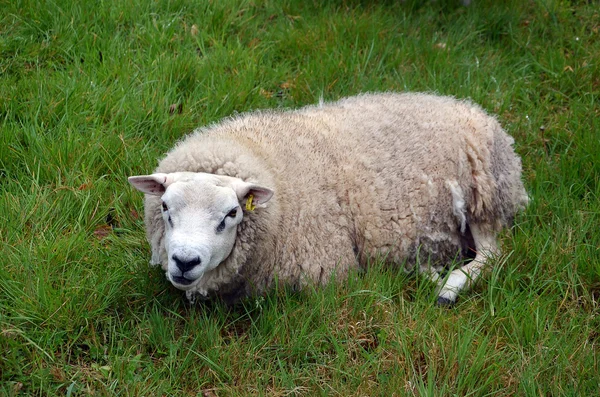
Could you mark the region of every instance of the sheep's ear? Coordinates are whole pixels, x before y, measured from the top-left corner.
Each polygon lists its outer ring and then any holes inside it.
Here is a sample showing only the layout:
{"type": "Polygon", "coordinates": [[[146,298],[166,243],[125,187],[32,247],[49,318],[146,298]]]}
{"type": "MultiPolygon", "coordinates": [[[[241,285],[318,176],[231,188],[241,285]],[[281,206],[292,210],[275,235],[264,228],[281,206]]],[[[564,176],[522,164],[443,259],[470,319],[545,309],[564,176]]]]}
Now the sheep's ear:
{"type": "Polygon", "coordinates": [[[264,204],[270,200],[274,193],[274,191],[266,187],[261,186],[256,184],[249,183],[239,180],[234,185],[234,189],[239,201],[241,202],[247,199],[251,194],[253,197],[252,203],[258,205],[264,204]]]}
{"type": "Polygon", "coordinates": [[[129,183],[135,188],[140,191],[147,194],[161,196],[172,181],[173,178],[168,174],[162,173],[154,173],[156,174],[137,176],[132,176],[128,178],[129,183]]]}

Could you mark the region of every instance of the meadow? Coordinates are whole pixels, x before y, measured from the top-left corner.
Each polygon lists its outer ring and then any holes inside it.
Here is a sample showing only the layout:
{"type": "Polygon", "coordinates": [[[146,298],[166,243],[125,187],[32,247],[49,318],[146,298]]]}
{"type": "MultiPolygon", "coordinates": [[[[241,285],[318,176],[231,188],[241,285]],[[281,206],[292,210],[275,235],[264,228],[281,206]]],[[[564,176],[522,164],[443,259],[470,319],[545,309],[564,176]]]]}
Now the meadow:
{"type": "Polygon", "coordinates": [[[130,0],[118,2],[82,0],[0,0],[0,395],[201,396],[596,396],[600,394],[600,8],[598,1],[555,0],[475,0],[466,8],[461,1],[261,0],[130,0]],[[127,184],[127,176],[150,172],[170,146],[195,128],[239,112],[268,108],[291,108],[368,91],[384,90],[432,92],[474,100],[497,117],[516,142],[531,203],[502,238],[503,255],[495,260],[493,271],[450,308],[436,306],[434,287],[425,279],[374,263],[367,272],[353,274],[347,282],[298,293],[282,288],[231,307],[217,301],[191,306],[165,279],[161,271],[148,266],[150,255],[144,232],[142,195],[127,184]]]}

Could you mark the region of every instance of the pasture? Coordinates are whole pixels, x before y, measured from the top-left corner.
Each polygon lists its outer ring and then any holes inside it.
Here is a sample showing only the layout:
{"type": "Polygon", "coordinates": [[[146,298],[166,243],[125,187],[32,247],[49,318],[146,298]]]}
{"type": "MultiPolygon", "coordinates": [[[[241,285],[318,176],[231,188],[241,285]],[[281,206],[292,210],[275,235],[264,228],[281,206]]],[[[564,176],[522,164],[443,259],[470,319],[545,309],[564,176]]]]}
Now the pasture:
{"type": "Polygon", "coordinates": [[[418,1],[302,0],[134,0],[121,2],[0,0],[0,395],[203,396],[483,396],[600,395],[600,7],[597,1],[555,0],[473,0],[467,8],[458,0],[418,1]],[[127,176],[151,172],[165,151],[191,130],[237,112],[276,107],[290,108],[365,92],[386,90],[432,92],[474,100],[499,118],[523,160],[524,180],[532,202],[502,239],[503,253],[490,273],[451,308],[437,307],[433,286],[427,280],[376,264],[364,274],[354,274],[346,283],[299,293],[281,289],[231,308],[219,302],[190,306],[159,269],[149,267],[150,251],[144,235],[142,195],[127,184],[127,176]]]}

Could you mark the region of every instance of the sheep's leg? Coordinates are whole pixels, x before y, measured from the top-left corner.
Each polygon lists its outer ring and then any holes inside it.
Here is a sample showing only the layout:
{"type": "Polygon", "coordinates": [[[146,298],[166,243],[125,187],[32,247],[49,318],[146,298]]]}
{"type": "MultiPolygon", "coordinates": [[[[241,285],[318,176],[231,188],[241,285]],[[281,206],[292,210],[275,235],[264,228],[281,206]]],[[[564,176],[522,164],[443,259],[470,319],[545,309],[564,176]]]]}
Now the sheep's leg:
{"type": "Polygon", "coordinates": [[[453,304],[461,290],[472,285],[480,275],[490,258],[500,254],[496,238],[496,234],[481,226],[472,224],[470,227],[475,244],[476,252],[476,257],[469,263],[458,269],[453,270],[445,279],[439,278],[437,282],[439,286],[438,300],[438,304],[443,305],[453,304]]]}

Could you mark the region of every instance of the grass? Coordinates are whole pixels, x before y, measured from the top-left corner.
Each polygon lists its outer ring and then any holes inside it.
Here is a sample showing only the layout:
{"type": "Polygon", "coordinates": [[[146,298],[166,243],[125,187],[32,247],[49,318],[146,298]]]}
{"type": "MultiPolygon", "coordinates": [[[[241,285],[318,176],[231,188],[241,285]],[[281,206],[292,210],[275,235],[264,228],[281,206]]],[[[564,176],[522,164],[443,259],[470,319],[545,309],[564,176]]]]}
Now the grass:
{"type": "Polygon", "coordinates": [[[464,8],[459,0],[417,1],[243,1],[136,0],[119,2],[0,0],[0,347],[0,395],[338,395],[525,396],[558,395],[596,396],[600,391],[599,345],[600,255],[600,13],[596,1],[528,0],[476,0],[464,8]],[[150,172],[164,152],[194,128],[236,112],[275,107],[294,107],[376,90],[427,91],[473,99],[497,116],[516,141],[532,203],[503,238],[504,256],[497,261],[494,271],[451,309],[435,307],[431,284],[375,264],[367,274],[354,274],[347,283],[297,294],[282,288],[231,309],[218,302],[189,307],[158,270],[148,268],[149,250],[143,231],[142,196],[127,185],[126,176],[150,172]]]}

